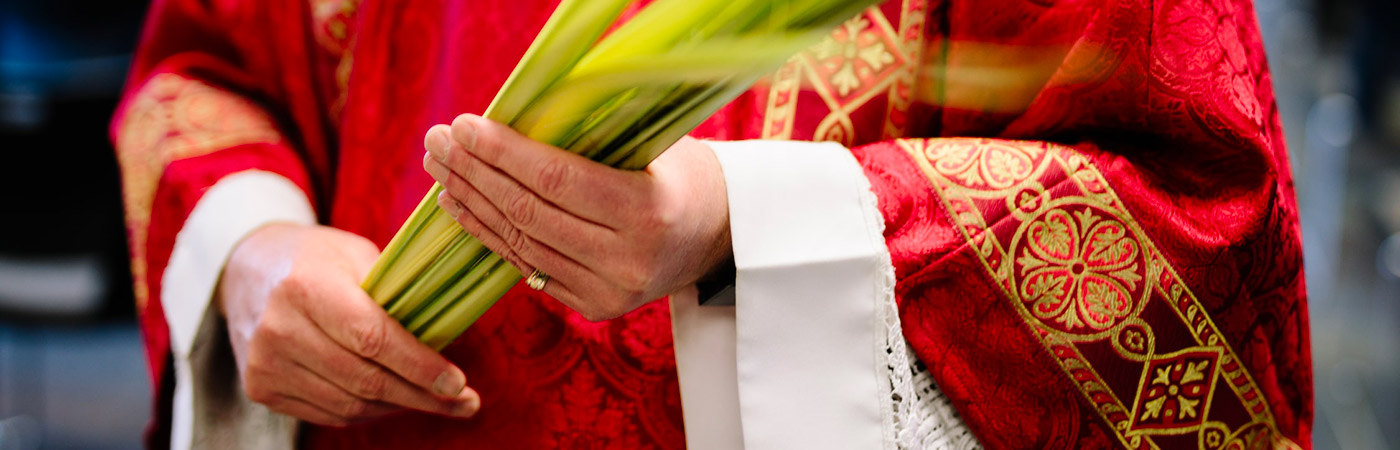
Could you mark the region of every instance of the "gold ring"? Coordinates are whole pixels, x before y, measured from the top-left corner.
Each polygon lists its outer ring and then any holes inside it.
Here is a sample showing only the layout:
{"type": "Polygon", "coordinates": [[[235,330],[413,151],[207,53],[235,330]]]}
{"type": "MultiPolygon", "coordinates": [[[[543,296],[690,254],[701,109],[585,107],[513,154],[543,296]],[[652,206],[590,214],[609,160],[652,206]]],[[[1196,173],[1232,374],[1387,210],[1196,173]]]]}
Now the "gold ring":
{"type": "Polygon", "coordinates": [[[526,278],[526,284],[533,289],[542,291],[545,287],[549,280],[549,276],[537,269],[536,269],[526,278]]]}

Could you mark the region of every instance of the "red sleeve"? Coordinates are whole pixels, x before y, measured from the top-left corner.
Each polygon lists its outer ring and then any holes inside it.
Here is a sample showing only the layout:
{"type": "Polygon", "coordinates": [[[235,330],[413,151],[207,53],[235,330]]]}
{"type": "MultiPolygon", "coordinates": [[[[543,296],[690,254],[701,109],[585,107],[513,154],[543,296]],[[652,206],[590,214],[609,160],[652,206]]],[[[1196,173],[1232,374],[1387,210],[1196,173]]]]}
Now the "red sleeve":
{"type": "Polygon", "coordinates": [[[160,283],[178,232],[203,193],[225,176],[247,170],[262,170],[282,175],[303,189],[316,205],[314,193],[326,179],[325,109],[314,94],[311,60],[306,53],[303,2],[277,2],[277,7],[246,1],[161,0],[152,4],[123,99],[111,128],[121,168],[137,308],[147,346],[157,414],[148,438],[153,447],[167,447],[171,379],[169,331],[161,303],[160,283]]]}
{"type": "Polygon", "coordinates": [[[886,220],[886,238],[898,276],[897,293],[905,337],[979,439],[987,448],[1306,448],[1311,446],[1312,376],[1298,221],[1287,154],[1251,5],[1246,1],[1200,3],[1170,2],[949,2],[942,45],[933,50],[941,82],[929,98],[935,112],[913,127],[944,138],[883,140],[854,148],[873,185],[886,220]]]}

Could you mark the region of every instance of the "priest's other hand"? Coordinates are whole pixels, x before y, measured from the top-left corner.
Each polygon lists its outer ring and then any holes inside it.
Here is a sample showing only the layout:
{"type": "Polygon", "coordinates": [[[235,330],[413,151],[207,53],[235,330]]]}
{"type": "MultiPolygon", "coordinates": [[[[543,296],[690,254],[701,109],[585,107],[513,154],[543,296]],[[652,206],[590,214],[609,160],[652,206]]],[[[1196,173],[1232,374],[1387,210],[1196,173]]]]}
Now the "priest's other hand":
{"type": "Polygon", "coordinates": [[[217,298],[228,323],[228,332],[245,392],[249,398],[276,411],[318,424],[342,426],[379,417],[409,408],[448,416],[470,417],[480,405],[478,394],[466,386],[464,373],[439,354],[418,341],[380,308],[359,286],[379,253],[375,245],[362,237],[329,227],[274,224],[257,229],[238,244],[223,271],[217,298]]]}
{"type": "Polygon", "coordinates": [[[437,125],[426,133],[424,167],[445,189],[437,203],[456,218],[465,230],[527,275],[537,269],[550,277],[543,290],[592,321],[614,318],[700,279],[731,258],[727,196],[718,160],[705,143],[686,137],[640,172],[619,170],[529,139],[506,126],[474,115],[457,116],[451,126],[437,125]]]}

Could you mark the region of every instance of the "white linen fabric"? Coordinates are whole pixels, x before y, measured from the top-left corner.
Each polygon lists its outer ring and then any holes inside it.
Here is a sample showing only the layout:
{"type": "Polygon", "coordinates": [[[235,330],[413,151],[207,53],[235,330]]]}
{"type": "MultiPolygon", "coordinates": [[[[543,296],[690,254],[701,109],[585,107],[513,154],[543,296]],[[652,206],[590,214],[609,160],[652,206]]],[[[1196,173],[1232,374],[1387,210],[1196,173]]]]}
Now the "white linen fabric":
{"type": "Polygon", "coordinates": [[[883,237],[883,221],[862,170],[846,148],[836,144],[786,141],[710,142],[719,158],[727,186],[736,268],[735,307],[704,313],[691,291],[672,297],[676,347],[688,443],[693,448],[738,448],[714,443],[741,439],[744,448],[970,448],[978,444],[903,340],[893,293],[894,275],[883,237]],[[733,322],[733,342],[720,335],[727,328],[722,322],[733,322]],[[741,433],[743,438],[718,438],[731,433],[741,433]]]}
{"type": "MultiPolygon", "coordinates": [[[[686,432],[687,447],[691,449],[743,449],[744,445],[739,409],[738,383],[735,353],[737,337],[734,306],[699,306],[696,290],[693,286],[670,295],[676,363],[679,376],[683,416],[686,432]]],[[[725,289],[719,296],[734,296],[734,289],[725,289]]]]}

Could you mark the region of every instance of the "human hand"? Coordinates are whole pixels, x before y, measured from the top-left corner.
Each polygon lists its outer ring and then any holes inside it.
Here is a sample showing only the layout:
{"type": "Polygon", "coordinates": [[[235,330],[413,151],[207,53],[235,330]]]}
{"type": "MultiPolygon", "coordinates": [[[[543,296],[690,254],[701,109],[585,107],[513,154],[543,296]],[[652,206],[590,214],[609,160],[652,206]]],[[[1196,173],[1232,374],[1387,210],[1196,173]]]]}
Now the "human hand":
{"type": "Polygon", "coordinates": [[[456,218],[465,230],[527,275],[537,269],[551,277],[544,291],[593,321],[614,318],[698,280],[731,258],[727,196],[718,160],[706,144],[686,137],[640,172],[615,169],[562,150],[530,140],[506,126],[474,115],[461,115],[450,125],[435,125],[425,136],[424,168],[445,188],[437,203],[456,218]]]}
{"type": "Polygon", "coordinates": [[[408,408],[457,417],[470,417],[480,405],[478,394],[465,386],[465,375],[441,355],[422,344],[387,314],[358,286],[379,254],[374,244],[357,235],[328,227],[275,224],[257,229],[238,244],[224,270],[216,298],[228,322],[228,332],[246,396],[278,412],[321,425],[342,426],[382,416],[408,408]]]}

